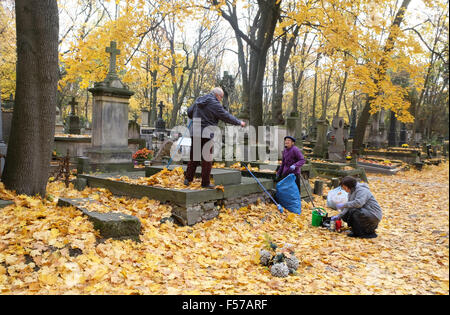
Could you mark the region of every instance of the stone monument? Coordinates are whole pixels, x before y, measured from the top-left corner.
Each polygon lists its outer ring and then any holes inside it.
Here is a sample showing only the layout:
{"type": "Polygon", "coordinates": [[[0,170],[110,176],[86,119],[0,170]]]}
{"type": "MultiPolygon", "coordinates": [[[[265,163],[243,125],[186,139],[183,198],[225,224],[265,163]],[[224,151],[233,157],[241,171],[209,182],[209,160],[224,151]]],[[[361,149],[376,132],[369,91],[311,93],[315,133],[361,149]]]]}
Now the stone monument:
{"type": "Polygon", "coordinates": [[[345,152],[346,150],[344,140],[344,121],[342,117],[334,117],[332,121],[332,126],[330,144],[328,148],[328,155],[330,160],[339,162],[345,161],[345,152]]]}
{"type": "Polygon", "coordinates": [[[76,107],[79,103],[75,101],[75,97],[72,97],[72,101],[68,104],[71,105],[71,112],[69,116],[68,127],[68,133],[70,134],[74,134],[81,135],[80,119],[76,114],[75,109],[75,105],[76,107]]]}
{"type": "Polygon", "coordinates": [[[317,138],[313,153],[316,157],[326,158],[327,152],[328,143],[327,138],[327,134],[328,124],[326,120],[321,119],[316,121],[317,127],[317,138]]]}
{"type": "Polygon", "coordinates": [[[350,131],[349,132],[349,139],[354,139],[356,128],[356,124],[357,116],[356,109],[354,108],[352,108],[351,113],[350,131]]]}
{"type": "Polygon", "coordinates": [[[288,136],[293,136],[296,140],[296,146],[297,146],[301,148],[303,147],[302,123],[302,119],[298,113],[294,112],[290,114],[290,116],[286,118],[286,132],[288,136]]]}
{"type": "Polygon", "coordinates": [[[146,109],[142,109],[141,112],[141,126],[146,127],[150,126],[149,125],[149,111],[146,109]]]}
{"type": "Polygon", "coordinates": [[[229,75],[227,71],[224,71],[223,78],[219,81],[219,85],[222,89],[224,92],[224,97],[222,102],[223,106],[226,110],[230,112],[230,100],[229,102],[230,95],[234,90],[234,81],[233,76],[229,75]]]}
{"type": "Polygon", "coordinates": [[[162,117],[163,111],[163,110],[165,107],[162,100],[158,106],[160,109],[157,121],[156,120],[155,125],[156,131],[165,131],[165,122],[162,117]]]}
{"type": "Polygon", "coordinates": [[[400,132],[400,137],[399,144],[400,146],[407,143],[407,135],[406,124],[402,122],[400,132]]]}
{"type": "Polygon", "coordinates": [[[128,113],[129,99],[134,93],[127,88],[121,81],[116,72],[116,57],[120,54],[120,50],[117,49],[116,42],[111,41],[110,46],[106,48],[106,52],[110,53],[110,61],[109,72],[104,81],[95,83],[94,87],[89,89],[93,96],[92,138],[91,144],[92,146],[87,153],[91,170],[109,171],[120,170],[129,170],[133,168],[132,157],[132,152],[128,148],[128,113]]]}
{"type": "Polygon", "coordinates": [[[388,146],[391,147],[395,147],[397,146],[397,142],[396,127],[397,121],[396,114],[392,111],[391,110],[390,124],[388,138],[388,146]]]}

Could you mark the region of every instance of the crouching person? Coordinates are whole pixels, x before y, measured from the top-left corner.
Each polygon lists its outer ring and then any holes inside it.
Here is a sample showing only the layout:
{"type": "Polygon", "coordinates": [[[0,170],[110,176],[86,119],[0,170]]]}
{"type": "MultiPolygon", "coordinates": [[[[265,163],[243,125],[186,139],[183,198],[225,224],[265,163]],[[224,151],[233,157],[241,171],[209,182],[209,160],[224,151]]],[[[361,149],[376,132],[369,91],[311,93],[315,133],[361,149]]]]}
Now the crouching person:
{"type": "Polygon", "coordinates": [[[382,212],[381,208],[371,192],[367,184],[363,183],[358,183],[356,179],[350,176],[346,176],[342,180],[340,184],[343,189],[349,194],[348,198],[348,202],[336,205],[337,209],[344,209],[339,215],[331,217],[332,220],[342,219],[351,229],[351,233],[347,236],[366,238],[374,238],[378,236],[375,232],[382,217],[382,212]]]}

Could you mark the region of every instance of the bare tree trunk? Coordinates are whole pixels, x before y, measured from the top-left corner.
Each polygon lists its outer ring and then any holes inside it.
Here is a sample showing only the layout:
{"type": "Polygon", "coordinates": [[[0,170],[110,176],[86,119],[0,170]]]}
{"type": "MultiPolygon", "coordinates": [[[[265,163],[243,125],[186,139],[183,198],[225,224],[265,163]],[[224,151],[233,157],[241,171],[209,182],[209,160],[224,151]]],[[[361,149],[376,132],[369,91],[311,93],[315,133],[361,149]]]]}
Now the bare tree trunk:
{"type": "Polygon", "coordinates": [[[57,100],[57,85],[59,77],[58,56],[58,39],[59,27],[58,8],[56,0],[16,0],[15,4],[16,16],[17,44],[17,58],[16,101],[13,114],[11,132],[6,161],[5,170],[2,179],[7,189],[14,190],[20,194],[45,196],[55,129],[55,115],[57,100]]]}
{"type": "Polygon", "coordinates": [[[315,66],[314,85],[313,97],[312,112],[312,126],[314,126],[316,122],[316,111],[317,93],[317,87],[318,69],[318,65],[320,58],[321,53],[318,53],[316,59],[315,66]]]}
{"type": "Polygon", "coordinates": [[[288,33],[283,36],[280,54],[278,66],[277,80],[276,80],[274,97],[272,101],[272,120],[273,124],[277,124],[281,125],[284,124],[282,109],[283,94],[286,68],[299,31],[299,26],[296,26],[293,33],[290,37],[289,41],[287,41],[288,33]]]}
{"type": "MultiPolygon", "coordinates": [[[[263,93],[264,75],[266,68],[268,50],[272,44],[274,33],[280,14],[281,1],[277,0],[269,0],[265,1],[258,1],[258,12],[254,18],[252,27],[250,29],[249,35],[241,31],[238,24],[236,5],[234,1],[225,1],[228,8],[227,12],[220,10],[222,17],[228,21],[234,30],[236,35],[239,51],[239,61],[243,74],[243,79],[245,69],[248,69],[248,84],[246,88],[244,85],[244,96],[248,98],[248,105],[244,103],[245,109],[249,109],[250,124],[254,126],[263,126],[263,93]],[[243,53],[242,41],[246,42],[250,50],[250,59],[249,63],[244,62],[245,57],[243,53]],[[248,64],[248,68],[242,66],[248,64]]],[[[218,4],[218,1],[213,1],[214,6],[218,4]]]]}

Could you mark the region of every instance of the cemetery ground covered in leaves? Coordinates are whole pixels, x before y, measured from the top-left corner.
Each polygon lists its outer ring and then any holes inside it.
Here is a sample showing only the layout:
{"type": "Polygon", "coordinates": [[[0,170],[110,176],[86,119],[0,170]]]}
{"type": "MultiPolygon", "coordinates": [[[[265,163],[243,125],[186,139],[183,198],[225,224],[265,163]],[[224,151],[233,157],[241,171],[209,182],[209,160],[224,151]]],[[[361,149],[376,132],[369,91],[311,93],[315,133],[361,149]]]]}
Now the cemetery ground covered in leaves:
{"type": "MultiPolygon", "coordinates": [[[[286,212],[281,215],[273,204],[252,205],[236,210],[223,209],[218,218],[191,226],[180,227],[171,223],[160,224],[161,219],[170,215],[170,207],[153,200],[116,197],[106,190],[88,188],[80,192],[59,182],[49,183],[47,199],[19,196],[0,187],[0,198],[13,200],[16,204],[0,209],[0,294],[449,294],[449,162],[437,166],[426,166],[423,171],[409,170],[390,177],[376,174],[369,176],[370,188],[382,207],[384,216],[377,231],[378,237],[374,239],[357,239],[311,226],[311,203],[302,202],[303,211],[300,216],[286,212]],[[87,195],[120,212],[137,216],[142,222],[141,242],[113,240],[99,240],[91,222],[79,211],[72,208],[58,208],[55,203],[58,197],[87,197],[87,195]],[[264,247],[266,235],[281,247],[291,243],[300,262],[297,274],[282,278],[273,278],[267,268],[259,264],[259,250],[264,247]]],[[[315,205],[325,206],[327,201],[316,195],[315,205]]],[[[108,208],[97,207],[95,211],[104,211],[108,208]]],[[[338,212],[328,209],[330,215],[338,212]]]]}

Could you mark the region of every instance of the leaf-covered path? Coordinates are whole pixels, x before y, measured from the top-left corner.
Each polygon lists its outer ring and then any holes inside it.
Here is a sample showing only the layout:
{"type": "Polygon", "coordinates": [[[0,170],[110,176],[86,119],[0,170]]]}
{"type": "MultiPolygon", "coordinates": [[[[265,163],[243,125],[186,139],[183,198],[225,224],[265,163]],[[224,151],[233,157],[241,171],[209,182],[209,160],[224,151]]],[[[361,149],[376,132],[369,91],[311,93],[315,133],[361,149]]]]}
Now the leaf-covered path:
{"type": "MultiPolygon", "coordinates": [[[[0,294],[277,294],[449,294],[449,164],[428,166],[421,172],[411,170],[392,176],[369,176],[371,189],[382,207],[384,216],[377,231],[379,236],[374,239],[356,239],[311,226],[311,204],[304,203],[301,216],[286,213],[280,214],[274,205],[249,206],[235,211],[225,209],[218,218],[190,227],[179,227],[170,223],[160,225],[159,220],[170,214],[170,208],[152,200],[119,198],[102,189],[86,189],[82,192],[65,188],[62,183],[49,184],[48,193],[55,197],[92,197],[118,211],[139,217],[142,223],[141,242],[107,240],[99,243],[92,225],[78,210],[56,207],[56,199],[48,200],[19,196],[0,188],[0,198],[14,200],[16,204],[0,210],[0,294]],[[301,261],[297,276],[291,275],[286,278],[274,278],[266,268],[258,264],[258,251],[265,245],[264,238],[267,233],[279,245],[292,244],[296,255],[301,261]]],[[[316,205],[325,206],[325,200],[316,197],[316,205]]]]}

